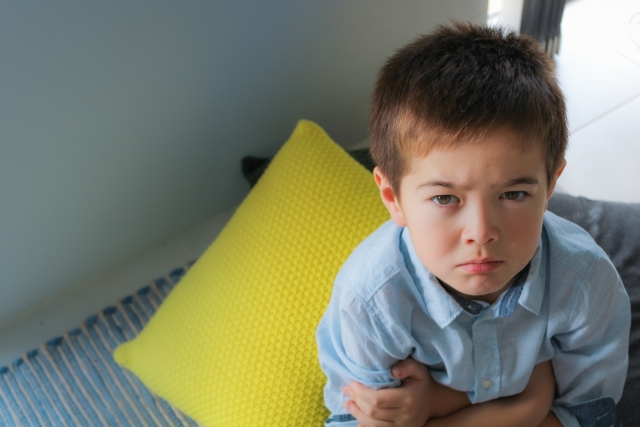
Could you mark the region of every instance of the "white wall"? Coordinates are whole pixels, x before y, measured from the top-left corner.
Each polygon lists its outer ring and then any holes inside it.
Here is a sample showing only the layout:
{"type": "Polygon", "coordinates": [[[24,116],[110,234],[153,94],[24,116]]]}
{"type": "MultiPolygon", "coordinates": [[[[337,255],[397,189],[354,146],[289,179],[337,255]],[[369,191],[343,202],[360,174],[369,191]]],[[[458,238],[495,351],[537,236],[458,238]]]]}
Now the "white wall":
{"type": "Polygon", "coordinates": [[[239,161],[245,155],[272,155],[288,136],[300,117],[319,122],[339,144],[350,145],[366,137],[368,98],[377,69],[392,51],[416,36],[451,18],[485,23],[487,1],[470,0],[412,1],[365,0],[123,1],[94,2],[63,0],[0,3],[0,297],[0,327],[66,290],[94,278],[181,231],[239,203],[249,189],[241,177],[239,161]]]}

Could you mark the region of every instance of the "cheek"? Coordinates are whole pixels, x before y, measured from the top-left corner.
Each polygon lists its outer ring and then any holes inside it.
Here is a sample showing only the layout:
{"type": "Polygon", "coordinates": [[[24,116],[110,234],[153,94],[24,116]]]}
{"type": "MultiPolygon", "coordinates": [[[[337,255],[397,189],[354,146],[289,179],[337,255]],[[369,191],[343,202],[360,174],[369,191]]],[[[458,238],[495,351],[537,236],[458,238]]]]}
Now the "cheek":
{"type": "Polygon", "coordinates": [[[428,221],[424,220],[419,224],[410,224],[409,229],[411,238],[418,257],[427,268],[433,271],[434,263],[448,259],[453,253],[458,245],[459,239],[452,224],[444,224],[438,221],[428,221]]]}
{"type": "Polygon", "coordinates": [[[541,235],[542,227],[542,215],[534,211],[521,214],[507,222],[503,228],[504,236],[508,243],[507,245],[514,254],[517,253],[526,258],[534,253],[541,235]]]}

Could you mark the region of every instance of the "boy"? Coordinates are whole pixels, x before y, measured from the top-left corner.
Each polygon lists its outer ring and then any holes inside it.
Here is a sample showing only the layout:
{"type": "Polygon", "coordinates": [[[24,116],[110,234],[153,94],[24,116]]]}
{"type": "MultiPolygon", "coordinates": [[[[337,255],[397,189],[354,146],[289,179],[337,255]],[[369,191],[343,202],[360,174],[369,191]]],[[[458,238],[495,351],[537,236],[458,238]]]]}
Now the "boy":
{"type": "Polygon", "coordinates": [[[380,72],[372,100],[371,153],[376,165],[374,177],[391,218],[356,248],[336,277],[331,301],[317,331],[321,367],[327,376],[325,402],[331,413],[325,426],[472,426],[612,426],[615,421],[615,403],[620,399],[627,370],[630,309],[628,297],[613,264],[583,229],[546,211],[548,200],[563,169],[567,137],[565,105],[549,59],[538,48],[535,40],[499,29],[455,23],[408,44],[389,59],[380,72]],[[390,370],[397,363],[413,375],[403,383],[390,370]],[[411,359],[427,366],[428,374],[411,364],[411,359]]]}

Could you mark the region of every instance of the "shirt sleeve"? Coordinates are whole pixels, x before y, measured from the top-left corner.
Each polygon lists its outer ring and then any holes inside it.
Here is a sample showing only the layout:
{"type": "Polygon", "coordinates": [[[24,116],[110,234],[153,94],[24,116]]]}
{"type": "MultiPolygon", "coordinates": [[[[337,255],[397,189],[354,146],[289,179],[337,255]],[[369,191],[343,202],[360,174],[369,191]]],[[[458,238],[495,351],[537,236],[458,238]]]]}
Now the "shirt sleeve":
{"type": "Polygon", "coordinates": [[[399,386],[400,382],[391,375],[390,368],[394,363],[407,357],[401,357],[403,352],[399,352],[397,344],[386,329],[372,307],[368,306],[346,290],[336,293],[334,287],[334,294],[328,308],[319,325],[316,335],[319,351],[320,365],[327,378],[324,394],[325,403],[331,414],[325,425],[329,426],[354,427],[358,424],[343,406],[346,399],[341,390],[352,381],[357,381],[370,388],[376,389],[399,386]]]}
{"type": "Polygon", "coordinates": [[[557,351],[552,361],[557,384],[558,395],[555,400],[552,409],[565,427],[607,427],[615,425],[616,413],[616,403],[620,400],[627,372],[630,323],[631,319],[629,298],[614,265],[606,258],[601,258],[595,262],[589,271],[579,293],[566,326],[551,339],[557,351]]]}

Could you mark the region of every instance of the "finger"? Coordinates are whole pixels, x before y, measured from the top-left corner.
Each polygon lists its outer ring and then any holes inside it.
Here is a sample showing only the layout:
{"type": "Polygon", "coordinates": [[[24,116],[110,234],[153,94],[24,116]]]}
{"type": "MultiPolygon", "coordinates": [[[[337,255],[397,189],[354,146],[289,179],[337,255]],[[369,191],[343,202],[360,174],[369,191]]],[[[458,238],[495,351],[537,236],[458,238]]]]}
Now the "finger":
{"type": "Polygon", "coordinates": [[[387,421],[377,420],[370,417],[361,410],[355,402],[351,401],[345,401],[345,408],[355,417],[358,422],[364,426],[369,427],[394,427],[394,423],[387,421]]]}
{"type": "Polygon", "coordinates": [[[365,415],[371,419],[382,421],[394,421],[400,418],[402,409],[398,408],[389,409],[376,407],[369,404],[365,401],[357,398],[349,397],[365,415]]]}
{"type": "Polygon", "coordinates": [[[353,382],[348,386],[350,398],[360,404],[364,401],[368,406],[380,409],[401,409],[398,390],[397,388],[384,389],[376,390],[368,388],[357,382],[353,382]]]}
{"type": "Polygon", "coordinates": [[[417,361],[412,358],[408,358],[398,362],[391,367],[391,372],[394,377],[398,379],[403,379],[411,377],[414,378],[423,378],[427,375],[429,375],[427,367],[423,364],[417,361]]]}

